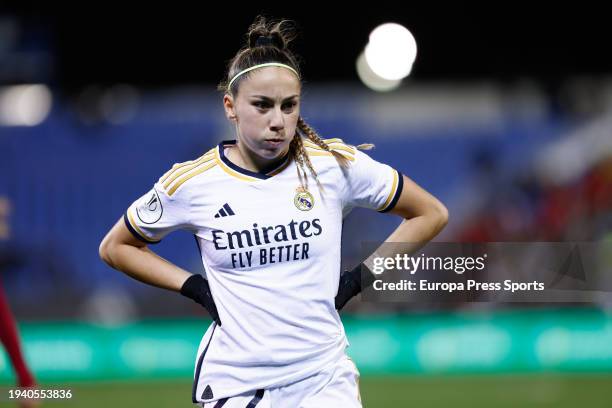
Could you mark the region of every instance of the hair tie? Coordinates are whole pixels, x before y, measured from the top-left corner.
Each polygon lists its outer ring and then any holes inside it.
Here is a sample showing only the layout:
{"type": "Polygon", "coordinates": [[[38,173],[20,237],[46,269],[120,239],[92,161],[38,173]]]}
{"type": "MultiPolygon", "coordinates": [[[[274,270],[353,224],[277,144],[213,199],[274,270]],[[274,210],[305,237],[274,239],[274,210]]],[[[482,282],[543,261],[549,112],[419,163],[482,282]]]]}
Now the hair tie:
{"type": "Polygon", "coordinates": [[[273,46],[274,44],[273,40],[271,36],[261,36],[257,38],[255,44],[256,47],[263,46],[273,46]]]}

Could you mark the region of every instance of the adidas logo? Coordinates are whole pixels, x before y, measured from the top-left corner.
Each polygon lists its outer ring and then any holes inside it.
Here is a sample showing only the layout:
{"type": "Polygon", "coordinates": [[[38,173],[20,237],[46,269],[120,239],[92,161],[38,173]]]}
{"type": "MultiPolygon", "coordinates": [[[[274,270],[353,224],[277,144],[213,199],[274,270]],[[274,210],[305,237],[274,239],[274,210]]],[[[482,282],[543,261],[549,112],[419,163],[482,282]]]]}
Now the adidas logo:
{"type": "Polygon", "coordinates": [[[205,389],[202,394],[202,399],[211,399],[214,397],[213,392],[209,384],[205,387],[205,389]]]}
{"type": "Polygon", "coordinates": [[[221,209],[215,214],[214,218],[224,217],[228,216],[232,216],[235,215],[235,214],[228,204],[226,202],[221,209]]]}

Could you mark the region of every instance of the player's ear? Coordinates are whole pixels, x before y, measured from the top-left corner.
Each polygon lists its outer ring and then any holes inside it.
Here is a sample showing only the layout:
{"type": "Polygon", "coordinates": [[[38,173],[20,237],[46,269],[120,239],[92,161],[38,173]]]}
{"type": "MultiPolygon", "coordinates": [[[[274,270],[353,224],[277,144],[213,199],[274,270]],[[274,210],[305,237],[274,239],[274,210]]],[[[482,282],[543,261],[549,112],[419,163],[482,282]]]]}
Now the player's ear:
{"type": "Polygon", "coordinates": [[[226,116],[230,121],[234,121],[236,120],[236,116],[234,100],[232,96],[228,94],[225,94],[223,98],[223,103],[226,115],[226,116]]]}

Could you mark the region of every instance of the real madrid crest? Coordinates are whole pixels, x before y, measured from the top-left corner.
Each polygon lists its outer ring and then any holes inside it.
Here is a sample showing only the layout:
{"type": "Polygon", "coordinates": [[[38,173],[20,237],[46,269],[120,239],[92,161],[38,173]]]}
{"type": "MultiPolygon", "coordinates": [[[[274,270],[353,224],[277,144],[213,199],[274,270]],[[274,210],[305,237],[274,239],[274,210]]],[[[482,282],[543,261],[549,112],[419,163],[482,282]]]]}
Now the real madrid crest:
{"type": "Polygon", "coordinates": [[[314,206],[314,198],[309,191],[302,187],[297,187],[294,199],[294,203],[297,208],[302,211],[307,211],[311,210],[314,206]]]}

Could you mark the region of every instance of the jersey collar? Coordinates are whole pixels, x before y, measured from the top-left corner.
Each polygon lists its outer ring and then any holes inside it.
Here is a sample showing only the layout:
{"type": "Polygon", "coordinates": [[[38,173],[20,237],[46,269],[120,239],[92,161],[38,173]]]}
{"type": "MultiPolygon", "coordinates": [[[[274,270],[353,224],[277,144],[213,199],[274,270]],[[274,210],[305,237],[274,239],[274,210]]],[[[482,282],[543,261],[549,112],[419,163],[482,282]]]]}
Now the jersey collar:
{"type": "Polygon", "coordinates": [[[253,181],[256,179],[267,179],[272,177],[282,171],[290,163],[290,156],[288,151],[284,156],[279,165],[275,165],[258,172],[254,172],[243,168],[233,163],[225,156],[224,149],[228,146],[236,146],[236,140],[225,140],[218,145],[217,152],[217,156],[220,160],[221,168],[229,174],[244,180],[253,181]]]}

